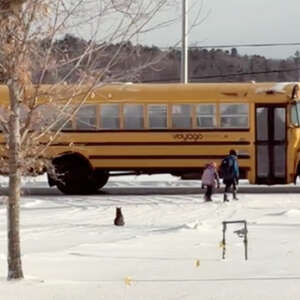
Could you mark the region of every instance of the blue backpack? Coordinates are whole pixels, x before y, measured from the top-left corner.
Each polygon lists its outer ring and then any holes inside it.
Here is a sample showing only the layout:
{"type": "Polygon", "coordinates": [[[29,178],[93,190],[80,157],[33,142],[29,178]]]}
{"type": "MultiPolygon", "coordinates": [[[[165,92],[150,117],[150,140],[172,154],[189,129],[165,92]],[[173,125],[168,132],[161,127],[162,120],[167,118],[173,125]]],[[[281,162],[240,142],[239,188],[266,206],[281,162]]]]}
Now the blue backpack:
{"type": "Polygon", "coordinates": [[[223,160],[220,167],[220,171],[221,175],[224,180],[233,180],[235,176],[234,163],[234,158],[229,156],[228,156],[223,159],[223,160]]]}

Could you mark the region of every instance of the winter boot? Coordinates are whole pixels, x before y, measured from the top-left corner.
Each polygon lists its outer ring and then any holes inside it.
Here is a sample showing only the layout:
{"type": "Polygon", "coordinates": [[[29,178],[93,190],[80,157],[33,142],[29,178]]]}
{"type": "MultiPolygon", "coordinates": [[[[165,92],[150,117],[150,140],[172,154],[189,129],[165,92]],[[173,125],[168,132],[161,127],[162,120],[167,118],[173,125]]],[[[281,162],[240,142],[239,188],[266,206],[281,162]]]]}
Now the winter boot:
{"type": "Polygon", "coordinates": [[[224,194],[224,202],[228,202],[229,200],[227,194],[224,194]]]}
{"type": "Polygon", "coordinates": [[[204,197],[205,202],[207,202],[212,201],[211,197],[210,197],[206,195],[204,197]]]}
{"type": "Polygon", "coordinates": [[[211,197],[206,196],[205,199],[206,202],[208,202],[212,201],[211,197]]]}
{"type": "Polygon", "coordinates": [[[237,194],[236,191],[233,191],[233,199],[236,200],[240,200],[237,198],[237,194]]]}

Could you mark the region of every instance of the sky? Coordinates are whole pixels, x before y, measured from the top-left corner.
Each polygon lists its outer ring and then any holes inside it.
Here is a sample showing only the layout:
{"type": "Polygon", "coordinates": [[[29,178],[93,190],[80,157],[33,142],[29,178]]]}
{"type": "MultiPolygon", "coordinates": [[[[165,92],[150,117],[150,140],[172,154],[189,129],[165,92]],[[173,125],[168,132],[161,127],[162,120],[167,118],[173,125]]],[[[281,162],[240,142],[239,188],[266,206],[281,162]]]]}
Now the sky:
{"type": "MultiPolygon", "coordinates": [[[[196,13],[202,5],[200,16],[202,20],[201,24],[193,28],[189,35],[189,46],[193,46],[245,44],[286,43],[300,43],[299,28],[300,30],[300,19],[299,15],[300,7],[300,0],[229,0],[225,1],[221,0],[187,0],[189,11],[189,25],[191,26],[196,13]]],[[[177,43],[181,40],[181,19],[180,15],[182,10],[180,1],[178,0],[179,4],[175,5],[167,11],[161,12],[154,22],[157,22],[178,16],[177,22],[171,26],[159,29],[154,32],[150,32],[141,38],[141,43],[151,46],[169,47],[177,43]]],[[[238,48],[239,54],[258,54],[263,55],[269,58],[286,58],[295,54],[296,50],[300,50],[300,45],[298,46],[291,46],[244,48],[238,48]]]]}

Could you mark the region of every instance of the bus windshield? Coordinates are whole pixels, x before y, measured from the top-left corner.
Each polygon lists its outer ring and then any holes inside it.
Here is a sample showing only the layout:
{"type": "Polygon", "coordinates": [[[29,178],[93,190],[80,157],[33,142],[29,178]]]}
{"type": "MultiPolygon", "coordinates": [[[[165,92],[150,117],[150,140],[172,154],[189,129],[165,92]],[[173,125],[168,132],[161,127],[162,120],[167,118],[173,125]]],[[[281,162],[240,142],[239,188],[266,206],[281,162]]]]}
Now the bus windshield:
{"type": "Polygon", "coordinates": [[[300,126],[300,102],[297,102],[293,104],[291,110],[291,120],[292,124],[296,126],[300,126]]]}

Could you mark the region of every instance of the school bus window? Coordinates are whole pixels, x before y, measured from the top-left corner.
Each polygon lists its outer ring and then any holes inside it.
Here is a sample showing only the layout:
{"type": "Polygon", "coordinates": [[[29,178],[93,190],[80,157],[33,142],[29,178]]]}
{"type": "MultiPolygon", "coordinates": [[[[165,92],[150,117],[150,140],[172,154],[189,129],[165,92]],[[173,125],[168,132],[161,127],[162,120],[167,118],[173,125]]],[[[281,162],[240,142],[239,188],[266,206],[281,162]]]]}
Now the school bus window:
{"type": "Polygon", "coordinates": [[[270,166],[269,149],[268,145],[258,145],[257,148],[257,174],[259,177],[263,177],[265,178],[269,177],[270,170],[270,166]]]}
{"type": "Polygon", "coordinates": [[[274,140],[279,141],[284,141],[286,137],[286,109],[283,107],[276,107],[278,108],[274,108],[274,140]]]}
{"type": "Polygon", "coordinates": [[[191,105],[189,104],[177,104],[172,106],[172,128],[178,128],[187,129],[192,127],[191,107],[191,105]]]}
{"type": "Polygon", "coordinates": [[[124,129],[143,129],[144,127],[144,112],[143,105],[139,104],[125,104],[124,107],[124,129]]]}
{"type": "Polygon", "coordinates": [[[36,131],[40,131],[44,130],[51,129],[51,125],[55,123],[56,119],[56,113],[58,113],[54,108],[54,106],[50,104],[40,104],[42,105],[38,105],[35,109],[31,111],[32,115],[30,127],[34,130],[36,131]]]}
{"type": "MultiPolygon", "coordinates": [[[[39,105],[30,111],[29,107],[21,103],[20,108],[20,120],[21,126],[25,126],[25,124],[30,116],[29,114],[31,114],[31,121],[29,125],[30,129],[37,131],[39,130],[40,131],[44,129],[49,124],[52,124],[56,119],[55,113],[52,114],[50,109],[49,111],[50,104],[47,105],[43,104],[44,105],[39,105]],[[51,119],[51,123],[50,122],[51,119]]],[[[7,109],[3,107],[0,107],[0,131],[2,131],[2,122],[7,123],[8,121],[9,114],[7,109]]]]}
{"type": "Polygon", "coordinates": [[[148,112],[149,124],[149,128],[154,129],[162,129],[167,128],[167,105],[165,104],[150,104],[152,105],[148,105],[148,112]]]}
{"type": "Polygon", "coordinates": [[[200,105],[196,105],[196,124],[197,128],[215,128],[216,126],[216,105],[214,104],[198,104],[200,105]]]}
{"type": "Polygon", "coordinates": [[[268,109],[265,107],[259,107],[257,108],[256,109],[256,126],[258,130],[257,131],[257,140],[262,141],[267,141],[269,138],[269,127],[268,129],[269,124],[268,119],[268,109]]]}
{"type": "Polygon", "coordinates": [[[60,107],[59,106],[55,107],[53,105],[53,110],[49,110],[49,114],[52,115],[54,114],[56,117],[52,127],[54,131],[55,130],[59,130],[68,131],[73,130],[73,125],[72,118],[74,110],[74,107],[72,106],[67,106],[69,107],[64,106],[60,107]]]}
{"type": "Polygon", "coordinates": [[[76,114],[75,121],[76,125],[76,129],[81,130],[96,130],[96,105],[82,105],[79,109],[76,114]]]}
{"type": "Polygon", "coordinates": [[[2,125],[3,123],[7,123],[8,121],[9,114],[8,113],[7,109],[3,108],[5,107],[0,107],[0,132],[1,132],[3,128],[2,125]]]}
{"type": "Polygon", "coordinates": [[[286,159],[285,161],[286,153],[285,145],[274,145],[274,149],[273,150],[274,154],[272,155],[275,155],[279,158],[275,160],[274,161],[274,173],[276,177],[279,177],[284,178],[286,174],[286,159]]]}
{"type": "Polygon", "coordinates": [[[292,124],[296,126],[300,126],[300,103],[296,103],[292,105],[291,110],[291,120],[292,124]]]}
{"type": "Polygon", "coordinates": [[[102,104],[100,107],[100,128],[105,129],[119,129],[120,127],[120,108],[118,104],[102,104]]]}
{"type": "Polygon", "coordinates": [[[248,128],[248,112],[249,108],[248,104],[220,104],[221,121],[220,123],[222,128],[248,128]]]}
{"type": "Polygon", "coordinates": [[[23,104],[21,104],[20,107],[20,120],[21,124],[27,121],[28,115],[30,111],[29,107],[23,104]]]}

